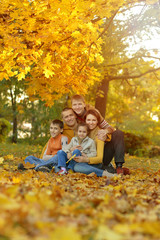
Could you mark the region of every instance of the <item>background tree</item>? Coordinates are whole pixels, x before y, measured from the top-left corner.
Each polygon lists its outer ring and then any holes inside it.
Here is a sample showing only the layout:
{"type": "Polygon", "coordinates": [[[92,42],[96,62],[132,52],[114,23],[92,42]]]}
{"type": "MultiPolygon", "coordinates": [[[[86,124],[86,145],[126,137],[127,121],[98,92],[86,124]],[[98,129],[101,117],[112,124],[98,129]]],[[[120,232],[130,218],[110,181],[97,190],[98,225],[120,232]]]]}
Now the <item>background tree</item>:
{"type": "Polygon", "coordinates": [[[33,1],[23,0],[13,0],[11,4],[10,0],[5,0],[1,9],[0,20],[0,47],[1,51],[0,56],[0,64],[1,66],[0,79],[16,76],[18,80],[25,79],[25,75],[30,72],[32,77],[28,78],[29,84],[27,93],[41,96],[41,99],[46,101],[49,105],[53,105],[53,100],[58,99],[64,94],[74,91],[86,93],[88,86],[93,85],[94,81],[99,81],[99,75],[96,68],[88,63],[95,61],[102,62],[101,51],[101,45],[102,41],[100,35],[103,30],[102,26],[103,18],[111,16],[113,12],[120,8],[123,4],[129,2],[125,0],[114,0],[108,1],[104,0],[92,1],[93,0],[65,1],[53,0],[47,1],[43,0],[39,2],[38,0],[33,1]]]}
{"type": "MultiPolygon", "coordinates": [[[[148,49],[143,48],[137,51],[130,53],[131,45],[135,45],[142,39],[150,39],[153,34],[157,34],[160,32],[159,23],[159,19],[158,14],[160,7],[159,2],[149,6],[142,2],[141,5],[133,3],[117,12],[114,18],[110,19],[106,19],[107,30],[103,36],[103,53],[104,61],[101,66],[99,70],[101,72],[102,82],[98,84],[98,92],[95,105],[101,112],[103,116],[105,116],[106,108],[103,106],[106,106],[109,87],[110,82],[114,80],[116,81],[120,80],[122,85],[126,81],[129,86],[135,85],[134,82],[135,78],[140,80],[136,83],[138,84],[146,73],[148,78],[155,79],[155,72],[160,71],[160,67],[153,63],[156,60],[160,60],[158,56],[154,55],[159,52],[156,48],[149,52],[148,49]],[[135,7],[137,11],[135,13],[135,7]]],[[[96,91],[97,93],[97,86],[96,91]]]]}

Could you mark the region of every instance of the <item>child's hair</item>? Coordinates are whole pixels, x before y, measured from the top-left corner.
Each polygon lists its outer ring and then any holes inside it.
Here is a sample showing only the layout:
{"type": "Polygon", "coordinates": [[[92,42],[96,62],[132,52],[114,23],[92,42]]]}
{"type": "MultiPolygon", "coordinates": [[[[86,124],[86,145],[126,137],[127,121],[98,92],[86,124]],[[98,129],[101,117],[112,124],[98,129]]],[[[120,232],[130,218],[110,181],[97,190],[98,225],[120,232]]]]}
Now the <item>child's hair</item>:
{"type": "Polygon", "coordinates": [[[54,119],[56,120],[51,121],[51,124],[58,125],[62,130],[64,126],[64,125],[62,121],[58,119],[54,119]]]}
{"type": "Polygon", "coordinates": [[[78,124],[77,128],[78,130],[80,126],[81,127],[82,125],[82,127],[86,127],[87,131],[87,135],[88,134],[90,130],[88,124],[84,123],[86,122],[82,122],[78,124]]]}
{"type": "Polygon", "coordinates": [[[82,101],[84,104],[85,102],[85,100],[83,96],[81,95],[75,94],[77,95],[73,95],[71,98],[71,103],[73,100],[82,101]]]}

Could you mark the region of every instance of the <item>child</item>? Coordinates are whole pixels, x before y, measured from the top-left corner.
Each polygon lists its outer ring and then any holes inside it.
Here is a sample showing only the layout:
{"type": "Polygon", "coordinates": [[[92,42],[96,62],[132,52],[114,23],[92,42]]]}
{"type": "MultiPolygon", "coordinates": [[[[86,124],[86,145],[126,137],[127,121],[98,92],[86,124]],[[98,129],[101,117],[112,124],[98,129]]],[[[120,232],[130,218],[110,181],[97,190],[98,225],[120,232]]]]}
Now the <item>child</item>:
{"type": "MultiPolygon", "coordinates": [[[[78,124],[77,133],[78,136],[72,138],[70,143],[62,150],[57,153],[58,157],[58,167],[62,168],[61,169],[59,172],[59,175],[67,174],[66,165],[67,160],[71,158],[71,156],[76,155],[76,156],[95,157],[97,154],[96,149],[96,145],[93,139],[92,139],[87,136],[89,132],[89,129],[87,124],[82,122],[78,124]]],[[[77,162],[73,160],[69,161],[67,168],[74,170],[74,166],[76,163],[77,162]]]]}
{"type": "MultiPolygon", "coordinates": [[[[50,131],[51,137],[48,142],[47,147],[43,155],[43,158],[41,159],[31,156],[26,157],[25,162],[26,163],[28,162],[36,165],[35,169],[38,170],[36,169],[40,170],[39,167],[45,165],[45,167],[47,162],[47,166],[48,166],[51,168],[56,165],[58,164],[57,152],[67,145],[68,141],[68,139],[66,136],[62,135],[63,129],[63,122],[60,120],[56,119],[52,121],[50,125],[50,131]]],[[[17,168],[21,169],[25,169],[21,166],[21,168],[19,167],[17,168]]],[[[46,171],[47,171],[47,167],[46,167],[46,171]]],[[[42,170],[45,171],[45,169],[42,170]]],[[[44,166],[43,168],[45,168],[44,166]]]]}

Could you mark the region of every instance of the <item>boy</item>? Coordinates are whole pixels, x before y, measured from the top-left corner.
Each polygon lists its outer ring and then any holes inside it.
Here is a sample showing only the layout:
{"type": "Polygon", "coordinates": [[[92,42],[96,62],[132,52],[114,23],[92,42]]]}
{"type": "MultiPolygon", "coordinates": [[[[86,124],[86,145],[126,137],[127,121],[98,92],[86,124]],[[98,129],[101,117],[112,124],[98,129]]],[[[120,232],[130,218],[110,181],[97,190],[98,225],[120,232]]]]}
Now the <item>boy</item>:
{"type": "MultiPolygon", "coordinates": [[[[60,120],[56,119],[52,121],[50,125],[50,133],[51,137],[48,142],[47,147],[43,155],[42,159],[36,158],[38,157],[30,156],[26,157],[25,162],[26,163],[28,162],[36,165],[36,167],[35,169],[41,165],[43,166],[43,170],[44,172],[45,170],[45,166],[42,165],[47,161],[52,159],[51,163],[52,163],[50,167],[52,167],[58,163],[57,155],[57,152],[67,145],[68,141],[68,139],[66,136],[62,135],[63,131],[63,122],[60,120]]],[[[19,164],[18,169],[25,169],[23,165],[22,167],[23,164],[19,164]]],[[[48,171],[48,169],[46,166],[46,171],[48,171]]],[[[39,168],[38,170],[40,170],[39,168]]]]}
{"type": "MultiPolygon", "coordinates": [[[[63,151],[60,151],[57,153],[58,157],[58,167],[62,168],[61,169],[59,172],[59,175],[67,174],[66,165],[67,160],[71,158],[73,155],[80,156],[95,157],[97,154],[96,149],[96,145],[93,139],[92,139],[87,136],[89,132],[89,129],[87,124],[82,122],[78,124],[77,133],[78,136],[72,138],[70,143],[64,148],[63,147],[63,151]]],[[[73,170],[76,163],[74,160],[71,160],[68,165],[67,167],[73,170]]]]}
{"type": "Polygon", "coordinates": [[[84,122],[85,120],[85,116],[86,112],[90,109],[94,109],[99,113],[101,120],[100,125],[99,123],[99,128],[104,129],[106,130],[105,133],[105,135],[107,131],[107,133],[112,133],[114,130],[114,128],[107,123],[105,119],[101,116],[100,112],[92,106],[88,104],[85,103],[85,100],[83,96],[79,95],[75,95],[73,96],[72,96],[71,100],[72,108],[75,113],[77,117],[78,121],[84,122]]]}

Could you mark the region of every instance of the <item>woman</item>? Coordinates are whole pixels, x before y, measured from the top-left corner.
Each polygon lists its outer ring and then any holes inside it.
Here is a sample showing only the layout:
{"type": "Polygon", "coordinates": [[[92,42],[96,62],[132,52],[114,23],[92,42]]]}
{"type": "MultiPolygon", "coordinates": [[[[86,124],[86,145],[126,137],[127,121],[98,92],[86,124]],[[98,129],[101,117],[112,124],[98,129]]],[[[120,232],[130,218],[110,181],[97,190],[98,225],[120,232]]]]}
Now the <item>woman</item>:
{"type": "Polygon", "coordinates": [[[98,176],[103,176],[112,177],[116,175],[116,174],[109,173],[107,170],[102,170],[102,165],[104,146],[104,142],[98,139],[97,136],[97,135],[99,128],[98,126],[100,122],[100,118],[99,114],[96,110],[92,109],[91,109],[89,110],[88,110],[85,117],[85,121],[88,125],[90,130],[89,137],[96,141],[97,149],[97,156],[95,157],[90,158],[82,156],[75,157],[74,159],[77,163],[76,165],[75,163],[74,170],[75,172],[79,172],[87,174],[89,174],[93,172],[98,176]]]}

